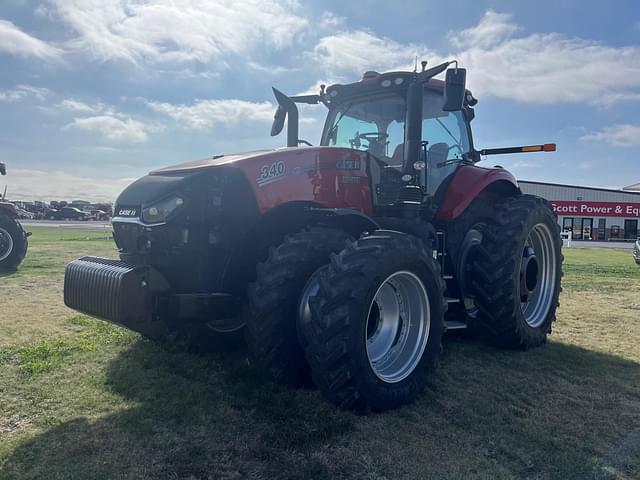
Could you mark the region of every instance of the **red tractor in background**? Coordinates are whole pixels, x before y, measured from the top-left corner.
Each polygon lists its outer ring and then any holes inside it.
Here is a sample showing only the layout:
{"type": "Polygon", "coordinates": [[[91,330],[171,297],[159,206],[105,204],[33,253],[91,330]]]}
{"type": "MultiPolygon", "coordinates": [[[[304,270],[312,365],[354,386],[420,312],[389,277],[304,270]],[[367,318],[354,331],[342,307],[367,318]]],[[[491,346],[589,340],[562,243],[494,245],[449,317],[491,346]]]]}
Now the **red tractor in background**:
{"type": "MultiPolygon", "coordinates": [[[[21,225],[18,221],[18,211],[12,203],[6,201],[6,187],[3,194],[0,198],[0,273],[7,273],[15,271],[25,257],[28,246],[28,241],[27,239],[30,234],[24,231],[21,225]]],[[[0,175],[6,175],[6,167],[4,163],[0,162],[0,175]]]]}
{"type": "Polygon", "coordinates": [[[329,400],[345,408],[389,409],[410,401],[424,388],[441,348],[442,336],[447,330],[473,328],[501,347],[523,349],[544,343],[556,316],[562,271],[561,242],[556,217],[544,199],[522,194],[514,177],[504,169],[475,166],[483,155],[556,150],[553,144],[476,151],[470,127],[477,101],[465,87],[466,71],[449,61],[428,70],[424,61],[421,71],[367,72],[359,82],[321,87],[319,94],[289,97],[274,88],[278,105],[271,134],[280,134],[287,120],[287,148],[223,155],[155,171],[128,186],[117,199],[112,220],[120,261],[86,256],[67,265],[64,300],[72,308],[127,327],[152,338],[177,340],[194,347],[226,346],[244,335],[253,364],[271,380],[297,385],[313,380],[329,400]],[[298,138],[298,103],[326,105],[328,113],[319,147],[298,138]],[[446,70],[445,83],[432,78],[446,70]]]}

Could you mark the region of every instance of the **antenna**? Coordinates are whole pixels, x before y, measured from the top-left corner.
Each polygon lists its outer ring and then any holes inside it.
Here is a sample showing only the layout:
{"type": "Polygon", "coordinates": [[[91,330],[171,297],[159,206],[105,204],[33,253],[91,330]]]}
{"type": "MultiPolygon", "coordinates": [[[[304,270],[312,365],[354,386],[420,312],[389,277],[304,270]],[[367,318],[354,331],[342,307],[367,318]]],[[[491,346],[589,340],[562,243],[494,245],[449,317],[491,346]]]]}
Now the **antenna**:
{"type": "Polygon", "coordinates": [[[417,73],[418,59],[418,55],[416,55],[415,58],[415,60],[414,73],[417,73]]]}

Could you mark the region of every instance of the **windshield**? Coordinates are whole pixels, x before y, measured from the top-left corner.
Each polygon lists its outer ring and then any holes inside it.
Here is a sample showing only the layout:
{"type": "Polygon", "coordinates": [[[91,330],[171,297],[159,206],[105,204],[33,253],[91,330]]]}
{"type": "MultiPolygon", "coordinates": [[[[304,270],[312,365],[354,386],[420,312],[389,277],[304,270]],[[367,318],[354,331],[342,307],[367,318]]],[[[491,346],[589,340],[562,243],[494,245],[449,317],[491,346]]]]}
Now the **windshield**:
{"type": "MultiPolygon", "coordinates": [[[[390,166],[400,167],[402,163],[405,132],[406,103],[404,98],[396,94],[388,94],[384,96],[370,97],[344,102],[331,109],[328,115],[327,123],[321,144],[327,146],[335,146],[367,151],[390,166]]],[[[442,92],[425,89],[423,104],[422,141],[427,142],[427,148],[434,151],[433,158],[439,160],[431,166],[432,170],[442,168],[462,159],[464,154],[471,150],[464,118],[461,112],[447,112],[442,110],[444,99],[442,92]]]]}
{"type": "MultiPolygon", "coordinates": [[[[334,108],[330,111],[322,145],[343,147],[366,151],[379,158],[391,159],[396,157],[395,153],[404,142],[404,127],[406,108],[405,99],[396,95],[386,95],[388,96],[361,99],[343,103],[334,108]]],[[[400,151],[398,164],[402,164],[402,152],[400,151]]]]}

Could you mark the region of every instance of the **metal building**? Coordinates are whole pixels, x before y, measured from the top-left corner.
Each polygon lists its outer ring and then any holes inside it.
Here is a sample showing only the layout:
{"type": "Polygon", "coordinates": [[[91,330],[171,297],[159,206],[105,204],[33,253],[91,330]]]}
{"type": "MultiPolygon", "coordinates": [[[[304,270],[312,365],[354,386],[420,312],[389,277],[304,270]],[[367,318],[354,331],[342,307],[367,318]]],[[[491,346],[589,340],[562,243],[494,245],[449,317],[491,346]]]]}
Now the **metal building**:
{"type": "Polygon", "coordinates": [[[607,240],[616,241],[635,240],[639,235],[640,211],[640,191],[632,189],[635,185],[628,186],[623,189],[611,189],[570,185],[530,181],[517,181],[523,193],[538,195],[548,200],[552,205],[558,216],[558,221],[563,231],[571,231],[573,240],[607,240]]]}

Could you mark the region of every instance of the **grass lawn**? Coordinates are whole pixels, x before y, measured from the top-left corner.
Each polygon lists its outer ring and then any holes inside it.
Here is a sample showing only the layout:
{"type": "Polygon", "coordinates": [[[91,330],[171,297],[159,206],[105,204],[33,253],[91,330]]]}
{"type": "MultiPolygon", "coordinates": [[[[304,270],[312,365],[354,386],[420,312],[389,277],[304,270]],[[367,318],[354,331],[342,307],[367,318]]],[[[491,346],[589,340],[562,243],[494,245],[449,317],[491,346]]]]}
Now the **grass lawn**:
{"type": "Polygon", "coordinates": [[[0,280],[0,479],[237,479],[309,478],[414,479],[433,478],[640,479],[640,270],[628,252],[594,249],[566,249],[564,287],[557,323],[547,345],[524,352],[501,351],[483,341],[462,336],[447,338],[439,368],[426,391],[415,403],[392,412],[362,416],[334,409],[313,389],[291,390],[260,381],[246,362],[244,352],[204,356],[189,355],[146,340],[133,333],[70,311],[62,304],[62,278],[65,262],[86,254],[116,257],[114,245],[103,233],[33,228],[28,257],[18,273],[0,280]]]}

